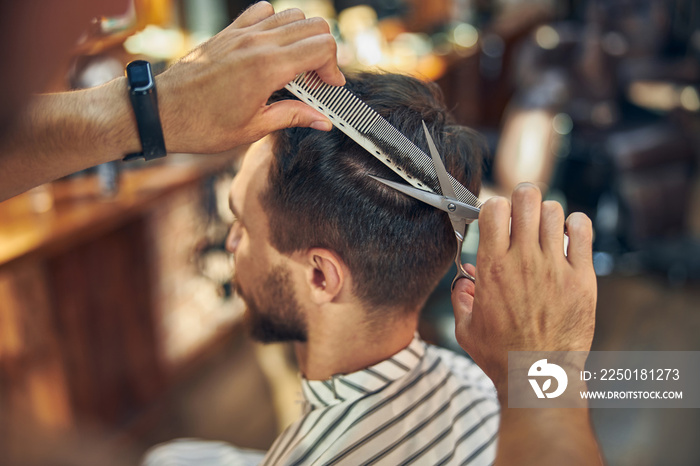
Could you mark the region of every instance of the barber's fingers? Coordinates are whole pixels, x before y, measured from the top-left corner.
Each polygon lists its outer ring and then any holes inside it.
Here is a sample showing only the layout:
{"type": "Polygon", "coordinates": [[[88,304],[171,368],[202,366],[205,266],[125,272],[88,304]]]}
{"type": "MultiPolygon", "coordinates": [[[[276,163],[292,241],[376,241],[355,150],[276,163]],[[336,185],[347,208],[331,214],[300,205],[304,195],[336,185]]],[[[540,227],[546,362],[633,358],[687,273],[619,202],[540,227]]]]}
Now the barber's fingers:
{"type": "Polygon", "coordinates": [[[286,57],[287,61],[294,64],[294,75],[289,80],[293,79],[296,74],[310,70],[315,70],[321,79],[329,84],[339,86],[345,84],[345,78],[338,68],[336,59],[337,45],[331,34],[322,34],[306,38],[298,41],[285,47],[283,51],[286,57]]]}
{"type": "Polygon", "coordinates": [[[564,257],[564,228],[565,218],[563,208],[558,202],[552,201],[544,201],[541,206],[541,216],[539,236],[540,238],[540,244],[542,251],[554,257],[564,257]]]}
{"type": "Polygon", "coordinates": [[[494,197],[489,199],[482,205],[479,217],[479,245],[478,253],[488,258],[493,258],[505,254],[508,250],[510,246],[510,235],[509,231],[510,227],[511,209],[509,201],[502,197],[494,197]]]}
{"type": "Polygon", "coordinates": [[[530,183],[522,183],[517,186],[513,192],[511,201],[512,205],[511,245],[517,245],[527,249],[532,248],[534,244],[539,244],[539,236],[542,196],[538,187],[530,183]]]}
{"type": "Polygon", "coordinates": [[[253,26],[251,30],[263,31],[276,29],[284,26],[290,24],[304,20],[306,17],[302,10],[295,8],[282,11],[266,18],[253,26]]]}
{"type": "Polygon", "coordinates": [[[318,17],[314,17],[293,22],[272,30],[266,32],[266,34],[274,34],[276,43],[281,46],[286,46],[309,37],[326,34],[330,35],[330,27],[326,21],[318,17]]]}
{"type": "Polygon", "coordinates": [[[584,213],[576,212],[570,215],[566,221],[566,226],[569,238],[567,257],[570,264],[575,268],[580,268],[592,266],[592,224],[590,219],[584,213]]]}
{"type": "Polygon", "coordinates": [[[290,127],[311,127],[315,129],[328,131],[332,129],[332,123],[323,115],[307,105],[297,100],[285,100],[271,104],[263,109],[263,113],[259,122],[259,130],[263,132],[260,136],[269,132],[290,127]]]}
{"type": "Polygon", "coordinates": [[[299,73],[315,70],[321,79],[330,85],[345,85],[345,78],[338,68],[336,59],[337,45],[326,22],[319,18],[306,19],[304,13],[298,9],[291,9],[275,14],[271,5],[266,2],[259,2],[249,8],[235,20],[229,28],[239,29],[253,26],[249,31],[254,31],[254,35],[248,35],[245,40],[247,45],[256,46],[273,45],[277,47],[266,47],[267,58],[261,53],[261,59],[273,60],[278,64],[280,69],[276,74],[277,79],[270,75],[271,82],[275,81],[275,89],[283,87],[299,73]]]}
{"type": "Polygon", "coordinates": [[[264,2],[257,2],[248,8],[235,19],[230,27],[239,28],[243,28],[255,25],[268,18],[274,15],[274,10],[271,4],[263,1],[264,2]]]}

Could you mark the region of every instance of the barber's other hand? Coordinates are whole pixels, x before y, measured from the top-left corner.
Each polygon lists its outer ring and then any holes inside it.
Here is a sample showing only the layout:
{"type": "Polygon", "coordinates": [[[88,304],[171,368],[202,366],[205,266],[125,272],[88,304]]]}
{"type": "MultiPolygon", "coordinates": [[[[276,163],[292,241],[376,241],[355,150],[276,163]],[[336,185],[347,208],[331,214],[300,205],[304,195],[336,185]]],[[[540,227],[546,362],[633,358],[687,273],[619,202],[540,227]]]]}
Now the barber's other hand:
{"type": "Polygon", "coordinates": [[[325,21],[319,18],[306,19],[299,9],[288,10],[275,14],[271,5],[266,2],[259,2],[250,7],[225,29],[157,77],[160,110],[167,150],[173,152],[215,153],[256,140],[274,130],[292,126],[306,126],[330,130],[331,124],[326,117],[299,101],[288,101],[265,105],[269,96],[303,71],[316,70],[320,77],[329,84],[342,85],[346,81],[336,64],[336,44],[325,21]]]}
{"type": "Polygon", "coordinates": [[[502,388],[506,381],[508,369],[508,351],[590,351],[594,329],[596,298],[596,279],[592,263],[592,227],[589,218],[581,213],[571,214],[565,221],[562,207],[557,202],[543,201],[537,186],[525,183],[518,186],[512,194],[512,205],[504,198],[492,198],[483,205],[479,218],[480,240],[475,273],[476,283],[459,279],[452,294],[452,300],[456,321],[456,336],[459,343],[494,382],[497,388],[502,388]],[[564,229],[565,223],[569,237],[567,255],[564,254],[564,229]]]}

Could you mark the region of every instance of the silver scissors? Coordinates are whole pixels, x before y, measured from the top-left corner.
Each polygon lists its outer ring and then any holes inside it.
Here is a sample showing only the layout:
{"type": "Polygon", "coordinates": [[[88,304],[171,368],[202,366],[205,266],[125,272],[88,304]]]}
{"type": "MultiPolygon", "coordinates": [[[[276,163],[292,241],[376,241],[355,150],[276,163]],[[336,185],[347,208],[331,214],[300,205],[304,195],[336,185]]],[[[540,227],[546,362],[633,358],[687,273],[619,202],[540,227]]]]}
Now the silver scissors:
{"type": "Polygon", "coordinates": [[[459,278],[466,278],[475,283],[475,277],[465,271],[461,261],[461,252],[467,225],[477,219],[480,212],[479,208],[458,200],[453,186],[451,182],[446,169],[424,122],[423,126],[433,163],[441,189],[441,195],[413,187],[409,185],[395,182],[369,175],[374,179],[403,193],[448,213],[457,241],[457,252],[455,258],[455,263],[457,267],[457,273],[451,285],[452,289],[459,278]]]}

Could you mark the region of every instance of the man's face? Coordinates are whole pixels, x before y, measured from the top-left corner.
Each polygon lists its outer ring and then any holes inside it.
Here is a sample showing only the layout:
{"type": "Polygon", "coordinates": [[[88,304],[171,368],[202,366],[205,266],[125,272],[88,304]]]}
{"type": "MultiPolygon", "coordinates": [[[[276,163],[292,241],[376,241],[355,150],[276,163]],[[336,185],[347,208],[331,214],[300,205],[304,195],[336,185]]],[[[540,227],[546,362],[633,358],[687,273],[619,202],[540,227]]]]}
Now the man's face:
{"type": "Polygon", "coordinates": [[[266,189],[269,170],[273,159],[271,138],[269,136],[252,145],[245,157],[240,170],[232,182],[230,194],[230,206],[237,220],[232,227],[227,240],[227,250],[234,255],[235,267],[234,288],[247,305],[246,318],[253,337],[262,342],[285,341],[306,341],[307,334],[305,317],[297,300],[291,275],[287,266],[289,258],[281,254],[272,247],[269,240],[269,227],[266,214],[260,202],[260,194],[266,189]]]}

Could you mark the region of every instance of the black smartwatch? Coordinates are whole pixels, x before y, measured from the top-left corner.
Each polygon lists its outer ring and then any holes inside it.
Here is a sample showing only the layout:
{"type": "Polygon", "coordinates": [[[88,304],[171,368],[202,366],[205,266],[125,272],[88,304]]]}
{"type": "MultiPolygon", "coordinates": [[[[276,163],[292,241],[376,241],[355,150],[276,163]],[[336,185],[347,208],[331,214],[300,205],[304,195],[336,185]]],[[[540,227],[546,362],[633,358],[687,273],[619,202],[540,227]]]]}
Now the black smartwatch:
{"type": "Polygon", "coordinates": [[[129,63],[126,67],[126,73],[131,103],[136,119],[143,152],[127,154],[123,160],[127,161],[143,157],[146,161],[165,156],[166,152],[162,128],[159,115],[157,95],[153,74],[149,62],[142,60],[137,60],[129,63]]]}

